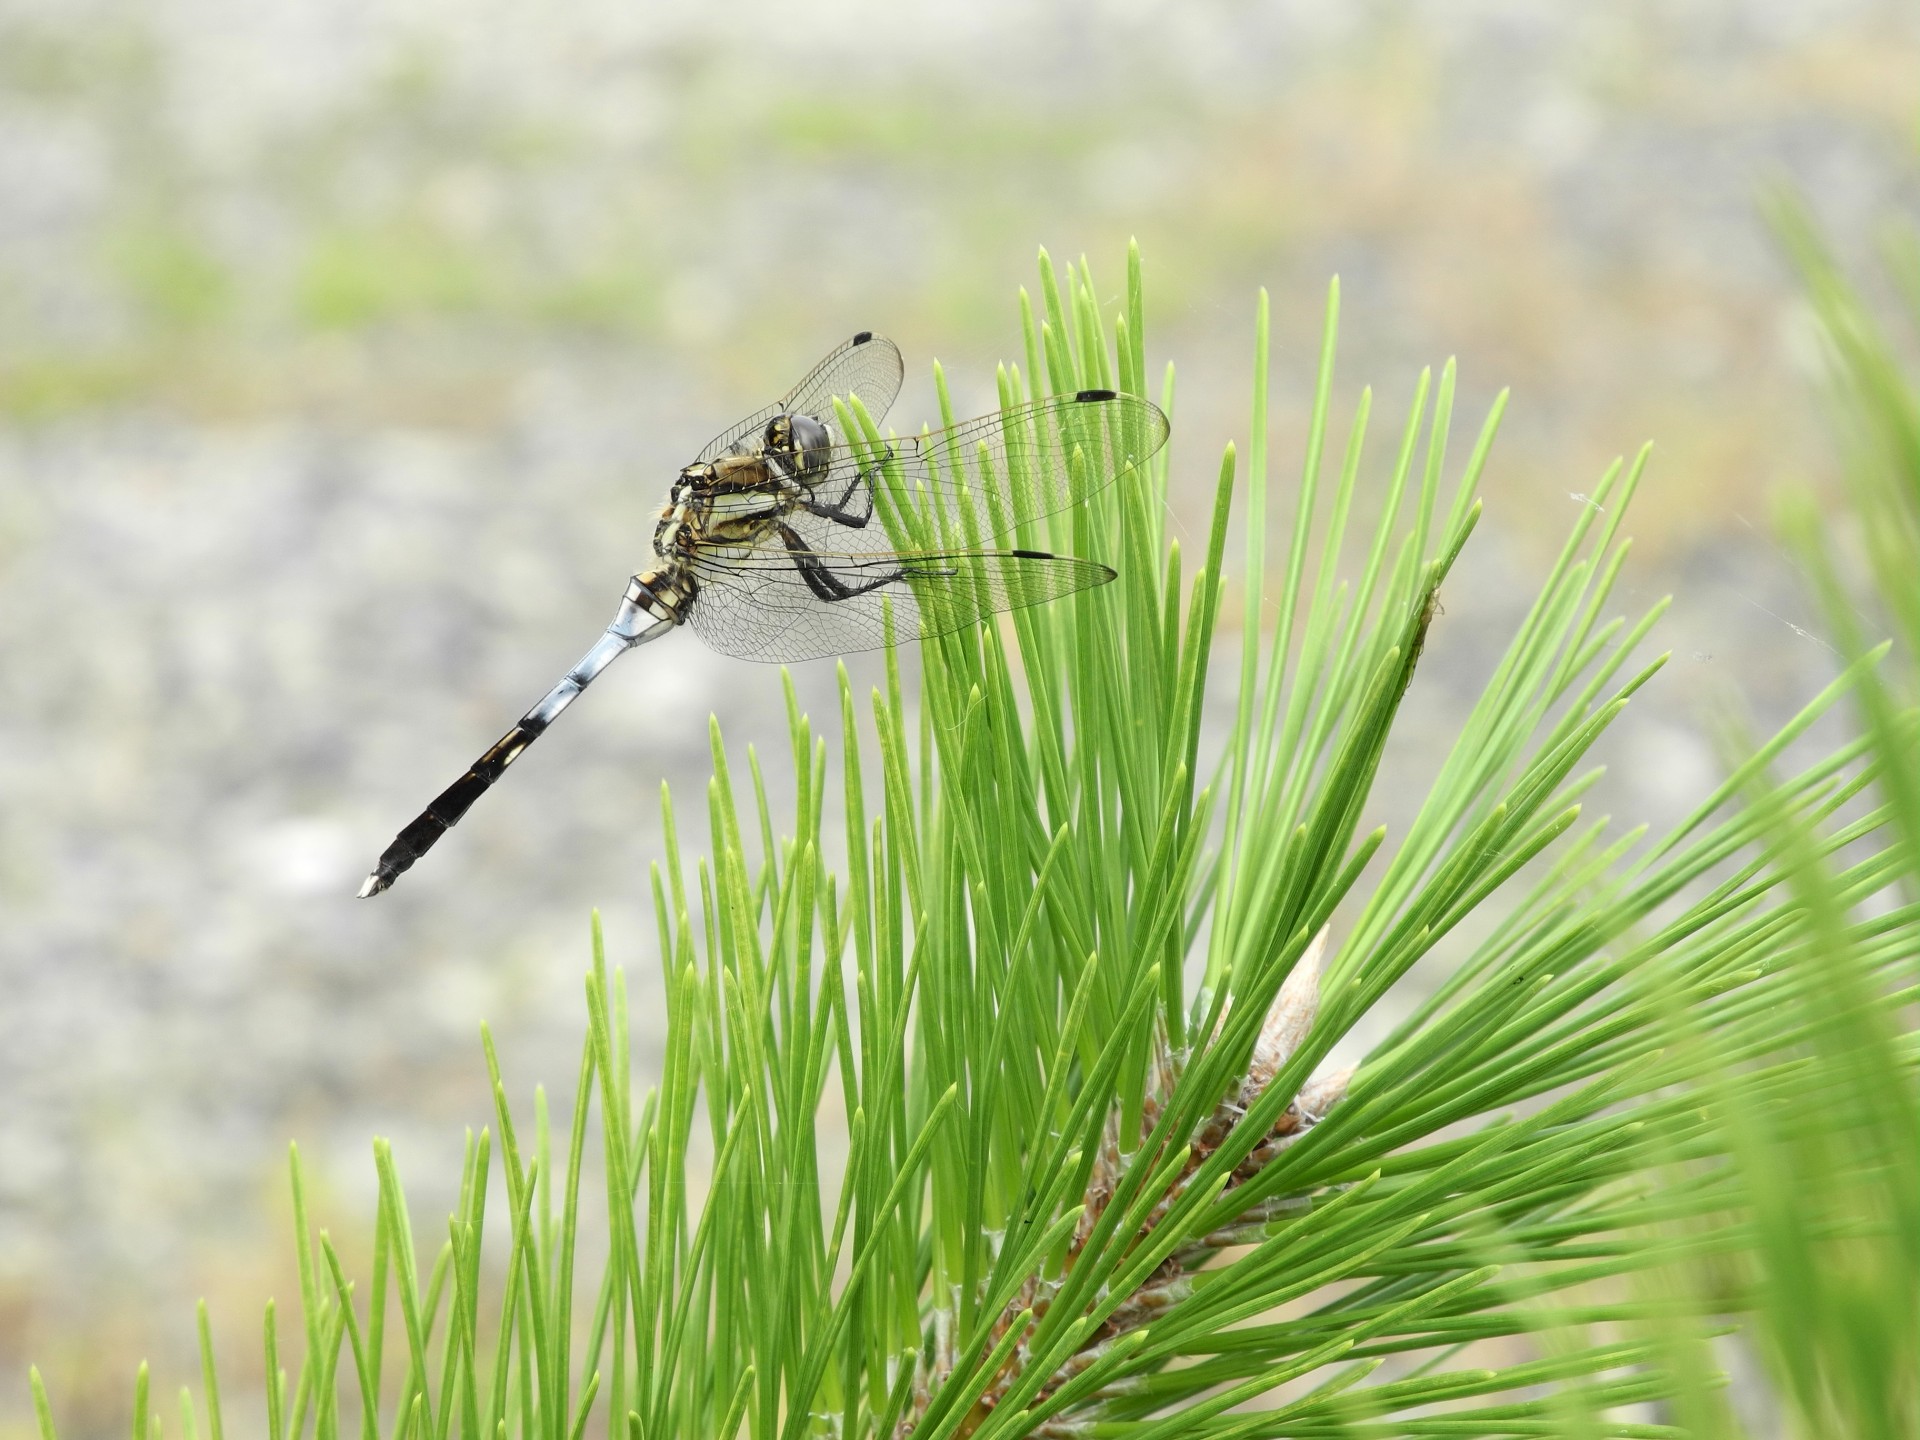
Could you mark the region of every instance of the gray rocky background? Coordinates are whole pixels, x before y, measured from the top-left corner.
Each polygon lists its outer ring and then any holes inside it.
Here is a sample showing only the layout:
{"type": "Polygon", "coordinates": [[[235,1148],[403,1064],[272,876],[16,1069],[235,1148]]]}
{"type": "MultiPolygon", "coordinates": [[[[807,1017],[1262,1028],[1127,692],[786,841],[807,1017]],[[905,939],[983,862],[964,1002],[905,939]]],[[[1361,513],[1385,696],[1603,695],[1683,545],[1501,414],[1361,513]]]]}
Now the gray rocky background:
{"type": "MultiPolygon", "coordinates": [[[[778,393],[827,346],[862,326],[894,335],[915,367],[894,423],[929,419],[936,355],[969,409],[990,404],[993,360],[1018,355],[1016,295],[1042,242],[1120,295],[1129,234],[1147,255],[1152,357],[1179,366],[1175,516],[1197,539],[1221,444],[1244,433],[1254,287],[1274,295],[1277,472],[1296,468],[1327,277],[1344,277],[1339,432],[1370,381],[1382,464],[1419,366],[1460,356],[1462,430],[1509,384],[1514,401],[1485,486],[1489,515],[1447,595],[1390,795],[1428,772],[1608,458],[1655,440],[1623,602],[1678,596],[1658,641],[1676,660],[1608,743],[1613,814],[1665,822],[1716,779],[1715,714],[1784,719],[1831,674],[1832,657],[1767,522],[1770,492],[1831,479],[1803,310],[1756,202],[1769,184],[1795,185],[1850,258],[1868,254],[1879,222],[1914,209],[1916,11],[1894,0],[1769,0],[1569,6],[1534,0],[1332,5],[1121,0],[1090,4],[503,4],[493,0],[0,0],[0,1438],[27,1434],[26,1360],[42,1364],[70,1435],[122,1433],[131,1365],[150,1356],[164,1394],[189,1374],[193,1298],[204,1293],[243,1392],[266,1294],[292,1301],[281,1174],[289,1138],[308,1156],[319,1223],[356,1236],[366,1223],[372,1133],[393,1136],[427,1234],[449,1198],[464,1129],[490,1119],[476,1027],[491,1021],[515,1092],[573,1084],[591,907],[633,980],[639,1068],[660,1031],[647,883],[665,778],[699,839],[711,712],[736,748],[785,744],[777,671],[720,660],[680,635],[619,666],[420,869],[375,904],[350,898],[378,849],[593,640],[645,551],[659,492],[711,432],[778,393]]],[[[831,664],[795,672],[812,713],[833,714],[831,664]]]]}

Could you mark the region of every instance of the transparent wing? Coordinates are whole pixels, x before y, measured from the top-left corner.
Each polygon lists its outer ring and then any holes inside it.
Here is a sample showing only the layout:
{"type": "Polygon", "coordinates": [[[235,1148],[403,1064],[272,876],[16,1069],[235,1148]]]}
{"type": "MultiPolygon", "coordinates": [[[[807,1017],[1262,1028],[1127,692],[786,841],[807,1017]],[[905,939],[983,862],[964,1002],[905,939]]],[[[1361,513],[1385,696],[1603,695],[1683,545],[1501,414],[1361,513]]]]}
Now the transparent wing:
{"type": "Polygon", "coordinates": [[[695,632],[714,650],[743,659],[786,663],[883,647],[890,637],[898,643],[959,630],[993,613],[1047,601],[1112,580],[1116,572],[1096,562],[1029,551],[868,553],[810,550],[797,554],[772,530],[751,546],[703,547],[691,565],[700,587],[688,620],[695,632]],[[847,593],[829,601],[821,591],[847,593]]]}
{"type": "Polygon", "coordinates": [[[863,444],[836,443],[825,464],[803,479],[812,499],[809,517],[841,529],[834,548],[866,549],[869,543],[898,547],[904,537],[890,536],[884,518],[874,518],[872,540],[843,533],[847,527],[862,529],[860,517],[876,507],[883,470],[896,487],[892,492],[909,503],[927,541],[944,548],[1011,533],[1018,524],[1071,506],[1142,465],[1167,442],[1169,423],[1157,406],[1139,397],[1107,391],[1083,391],[1076,395],[1049,397],[921,436],[892,439],[878,455],[863,444]]]}
{"type": "Polygon", "coordinates": [[[822,360],[780,403],[781,412],[811,415],[830,424],[834,418],[832,399],[856,395],[876,421],[887,412],[900,390],[905,370],[900,352],[891,340],[870,332],[861,332],[822,360]]]}
{"type": "Polygon", "coordinates": [[[783,413],[807,414],[833,425],[833,399],[857,396],[877,422],[896,398],[904,376],[904,364],[895,343],[872,332],[861,332],[823,358],[784,398],[748,416],[718,436],[699,455],[695,463],[706,463],[728,453],[750,453],[757,450],[759,438],[770,420],[783,413]]]}

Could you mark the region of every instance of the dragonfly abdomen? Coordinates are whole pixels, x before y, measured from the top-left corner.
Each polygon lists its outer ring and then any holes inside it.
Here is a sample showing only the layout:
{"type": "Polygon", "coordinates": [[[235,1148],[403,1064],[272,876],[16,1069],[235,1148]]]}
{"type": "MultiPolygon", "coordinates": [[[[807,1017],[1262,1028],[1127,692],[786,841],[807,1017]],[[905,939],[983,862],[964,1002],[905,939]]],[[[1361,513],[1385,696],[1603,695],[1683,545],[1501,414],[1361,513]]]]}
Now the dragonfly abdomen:
{"type": "Polygon", "coordinates": [[[591,650],[531,709],[394,838],[364,882],[358,898],[366,898],[386,890],[440,839],[574,699],[621,653],[667,632],[682,622],[698,591],[694,578],[669,567],[632,576],[615,619],[591,650]]]}
{"type": "Polygon", "coordinates": [[[358,894],[362,899],[386,890],[451,828],[533,740],[546,728],[549,720],[530,714],[486,751],[461,778],[430,802],[426,809],[403,829],[383,853],[358,894]]]}

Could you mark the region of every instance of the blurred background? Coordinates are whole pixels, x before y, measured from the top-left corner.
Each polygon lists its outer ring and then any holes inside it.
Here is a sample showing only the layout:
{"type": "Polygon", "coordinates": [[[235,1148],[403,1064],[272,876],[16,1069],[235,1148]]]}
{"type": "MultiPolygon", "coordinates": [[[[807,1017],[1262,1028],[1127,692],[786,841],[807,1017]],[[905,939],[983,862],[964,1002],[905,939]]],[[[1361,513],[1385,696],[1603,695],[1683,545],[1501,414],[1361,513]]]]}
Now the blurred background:
{"type": "MultiPolygon", "coordinates": [[[[40,1363],[67,1435],[122,1433],[131,1367],[145,1355],[170,1386],[191,1366],[193,1298],[207,1295],[224,1356],[244,1374],[266,1294],[290,1307],[284,1146],[297,1138],[316,1179],[315,1222],[359,1235],[372,1191],[369,1136],[392,1136],[426,1234],[451,1197],[464,1127],[491,1120],[476,1027],[491,1020],[514,1093],[573,1084],[591,907],[635,985],[638,1063],[660,1031],[648,886],[664,778],[698,844],[711,712],[736,746],[783,747],[779,676],[675,637],[616,668],[423,865],[377,903],[350,898],[380,848],[593,641],[648,549],[654,508],[680,463],[860,327],[893,335],[910,359],[896,427],[934,416],[928,362],[942,360],[964,411],[991,408],[994,360],[1019,356],[1017,294],[1042,243],[1121,297],[1128,236],[1145,252],[1151,358],[1178,365],[1174,516],[1198,540],[1221,444],[1244,439],[1255,287],[1273,293],[1276,474],[1296,474],[1327,279],[1343,277],[1339,435],[1365,382],[1377,387],[1372,473],[1381,473],[1420,366],[1460,357],[1459,459],[1496,391],[1515,393],[1486,481],[1487,517],[1452,585],[1422,671],[1424,724],[1400,763],[1430,768],[1610,457],[1656,441],[1623,601],[1677,600],[1655,643],[1676,657],[1602,751],[1622,765],[1602,808],[1656,825],[1685,811],[1717,778],[1716,714],[1776,724],[1817,690],[1835,658],[1768,523],[1769,493],[1829,474],[1807,317],[1758,203],[1770,185],[1796,188],[1844,257],[1870,256],[1880,220],[1913,211],[1919,12],[1898,0],[1324,5],[1143,0],[1080,4],[505,4],[439,0],[0,0],[0,1376],[0,1437],[27,1434],[26,1361],[40,1363]]],[[[795,671],[807,707],[832,715],[833,665],[795,671]]]]}

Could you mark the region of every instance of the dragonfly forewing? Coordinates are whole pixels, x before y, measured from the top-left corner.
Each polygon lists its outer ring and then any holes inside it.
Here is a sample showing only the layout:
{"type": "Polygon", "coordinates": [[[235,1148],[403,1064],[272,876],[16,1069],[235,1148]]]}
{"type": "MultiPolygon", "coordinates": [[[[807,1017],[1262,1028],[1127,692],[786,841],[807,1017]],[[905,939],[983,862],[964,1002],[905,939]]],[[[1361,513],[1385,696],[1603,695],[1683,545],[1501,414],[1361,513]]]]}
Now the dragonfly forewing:
{"type": "Polygon", "coordinates": [[[904,364],[897,346],[887,338],[863,330],[825,357],[782,399],[750,415],[716,437],[699,454],[695,463],[708,463],[724,455],[755,450],[769,422],[782,414],[801,414],[831,421],[835,396],[844,401],[855,396],[876,421],[883,417],[897,396],[904,377],[904,364]]]}
{"type": "Polygon", "coordinates": [[[1072,506],[1149,461],[1168,439],[1169,425],[1160,409],[1138,396],[1086,390],[1075,395],[1047,397],[934,432],[878,442],[864,435],[834,446],[830,459],[807,484],[812,494],[835,500],[877,489],[890,547],[959,547],[1018,533],[1025,525],[1072,506]]]}

